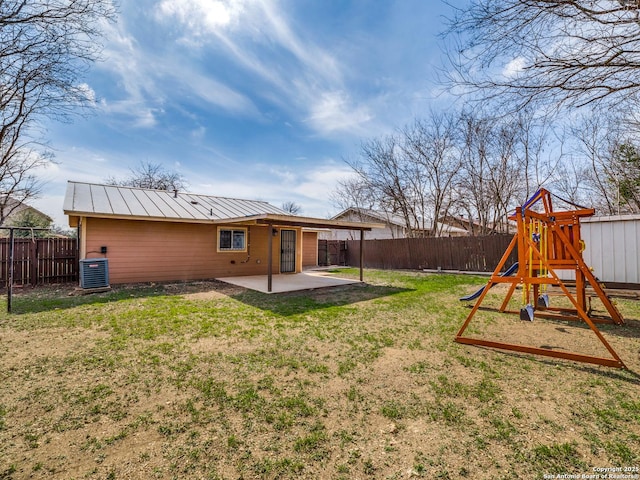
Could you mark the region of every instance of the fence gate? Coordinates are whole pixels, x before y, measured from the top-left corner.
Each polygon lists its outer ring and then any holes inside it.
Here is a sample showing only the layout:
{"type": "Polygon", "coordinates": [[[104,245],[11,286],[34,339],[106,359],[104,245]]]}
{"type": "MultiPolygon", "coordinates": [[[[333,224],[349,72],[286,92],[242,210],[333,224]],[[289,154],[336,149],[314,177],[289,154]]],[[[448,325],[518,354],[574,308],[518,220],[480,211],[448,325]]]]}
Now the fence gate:
{"type": "Polygon", "coordinates": [[[347,265],[347,242],[343,240],[318,240],[318,266],[343,265],[347,265]]]}
{"type": "MultiPolygon", "coordinates": [[[[13,277],[14,285],[35,285],[74,282],[78,281],[78,240],[73,238],[14,238],[14,250],[13,277]]],[[[9,278],[9,254],[10,242],[8,238],[1,238],[0,243],[0,284],[6,285],[9,278]]]]}

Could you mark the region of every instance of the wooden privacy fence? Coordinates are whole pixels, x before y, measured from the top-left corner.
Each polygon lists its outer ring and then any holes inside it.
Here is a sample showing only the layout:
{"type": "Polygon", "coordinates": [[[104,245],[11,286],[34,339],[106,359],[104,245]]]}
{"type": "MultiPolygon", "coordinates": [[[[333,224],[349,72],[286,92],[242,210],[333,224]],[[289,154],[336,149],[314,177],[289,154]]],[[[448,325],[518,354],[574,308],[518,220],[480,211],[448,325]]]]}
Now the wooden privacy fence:
{"type": "MultiPolygon", "coordinates": [[[[69,238],[14,238],[14,271],[13,275],[14,285],[32,285],[74,282],[78,280],[78,244],[77,239],[69,238]]],[[[3,237],[0,241],[0,283],[6,286],[9,276],[9,250],[10,244],[9,239],[3,237]]]]}
{"type": "MultiPolygon", "coordinates": [[[[450,237],[365,240],[364,253],[364,267],[368,268],[391,269],[433,269],[488,272],[492,272],[499,262],[513,237],[512,235],[492,235],[477,237],[450,237]]],[[[360,249],[360,241],[346,241],[346,263],[351,266],[359,267],[360,249]]],[[[506,263],[507,267],[517,261],[517,253],[515,250],[506,263]]]]}

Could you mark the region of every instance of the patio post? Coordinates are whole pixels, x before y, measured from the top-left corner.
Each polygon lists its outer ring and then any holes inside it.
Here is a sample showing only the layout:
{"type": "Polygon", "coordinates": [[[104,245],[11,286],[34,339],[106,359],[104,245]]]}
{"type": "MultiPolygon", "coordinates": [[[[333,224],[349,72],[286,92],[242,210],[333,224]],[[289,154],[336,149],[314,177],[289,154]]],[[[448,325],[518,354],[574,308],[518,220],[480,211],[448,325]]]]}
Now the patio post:
{"type": "Polygon", "coordinates": [[[272,290],[272,248],[273,240],[272,242],[273,234],[273,224],[268,223],[268,262],[267,269],[268,267],[267,274],[268,278],[267,281],[268,285],[267,286],[267,291],[270,293],[272,290]]]}
{"type": "Polygon", "coordinates": [[[362,228],[360,231],[360,282],[363,282],[363,272],[364,252],[364,231],[362,228]]]}

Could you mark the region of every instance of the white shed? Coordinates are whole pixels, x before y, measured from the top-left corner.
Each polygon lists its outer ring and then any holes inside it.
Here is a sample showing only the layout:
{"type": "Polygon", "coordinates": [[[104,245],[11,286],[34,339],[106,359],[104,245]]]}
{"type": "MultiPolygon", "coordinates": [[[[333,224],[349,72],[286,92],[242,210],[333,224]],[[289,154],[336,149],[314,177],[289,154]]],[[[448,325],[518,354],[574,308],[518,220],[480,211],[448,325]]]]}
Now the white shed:
{"type": "Polygon", "coordinates": [[[594,273],[602,282],[634,284],[640,284],[640,215],[620,215],[616,216],[596,217],[581,219],[581,235],[586,244],[586,248],[583,254],[586,264],[594,269],[594,273]]]}

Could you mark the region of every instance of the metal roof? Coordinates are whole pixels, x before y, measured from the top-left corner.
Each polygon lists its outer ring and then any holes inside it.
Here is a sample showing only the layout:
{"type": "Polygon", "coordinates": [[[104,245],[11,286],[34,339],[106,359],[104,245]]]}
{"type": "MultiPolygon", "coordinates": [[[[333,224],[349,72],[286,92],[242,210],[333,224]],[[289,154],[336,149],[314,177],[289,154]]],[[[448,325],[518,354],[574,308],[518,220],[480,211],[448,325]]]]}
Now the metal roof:
{"type": "Polygon", "coordinates": [[[261,214],[247,217],[235,218],[227,219],[226,222],[231,223],[246,223],[267,225],[288,226],[295,226],[324,229],[329,228],[353,230],[370,230],[374,228],[384,228],[384,224],[367,222],[331,220],[285,214],[261,214]]]}
{"type": "MultiPolygon", "coordinates": [[[[377,210],[367,209],[356,207],[350,207],[334,216],[331,220],[337,220],[351,212],[357,217],[361,217],[366,216],[387,224],[398,226],[406,229],[406,222],[404,218],[399,215],[377,210]]],[[[450,234],[468,234],[467,230],[453,226],[447,223],[437,222],[438,231],[450,234]]],[[[426,228],[417,224],[412,225],[412,230],[430,230],[431,222],[427,220],[423,220],[423,225],[428,225],[426,228]]]]}
{"type": "Polygon", "coordinates": [[[351,212],[358,217],[366,216],[388,224],[404,227],[406,226],[406,222],[401,216],[387,212],[357,207],[349,207],[331,218],[337,220],[347,215],[351,212]]]}
{"type": "Polygon", "coordinates": [[[211,221],[265,214],[288,215],[283,210],[263,201],[239,199],[168,191],[75,182],[69,181],[63,206],[65,214],[79,216],[124,217],[132,217],[161,220],[192,221],[211,221]]]}
{"type": "Polygon", "coordinates": [[[85,183],[69,181],[64,202],[64,214],[71,216],[83,216],[109,218],[122,218],[199,223],[229,223],[290,225],[321,228],[343,228],[367,230],[374,228],[383,228],[382,224],[337,221],[292,215],[264,201],[249,200],[158,190],[85,183]]]}

